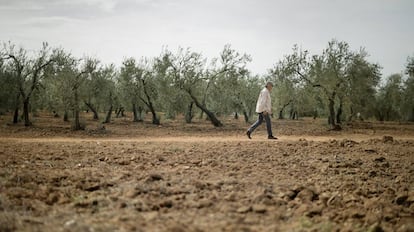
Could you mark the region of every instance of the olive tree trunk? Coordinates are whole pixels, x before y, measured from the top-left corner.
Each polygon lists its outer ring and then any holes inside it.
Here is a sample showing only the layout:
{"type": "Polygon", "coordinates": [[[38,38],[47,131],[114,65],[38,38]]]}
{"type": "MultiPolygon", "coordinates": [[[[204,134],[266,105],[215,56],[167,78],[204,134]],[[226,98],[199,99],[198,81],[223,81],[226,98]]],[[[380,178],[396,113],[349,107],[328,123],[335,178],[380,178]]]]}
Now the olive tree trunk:
{"type": "Polygon", "coordinates": [[[113,105],[111,105],[107,113],[105,121],[102,123],[110,123],[113,109],[113,105]]]}
{"type": "Polygon", "coordinates": [[[191,102],[188,106],[185,117],[186,123],[191,123],[194,115],[193,114],[193,108],[194,102],[191,102]]]}
{"type": "Polygon", "coordinates": [[[85,105],[93,112],[93,119],[95,120],[99,120],[99,116],[97,111],[93,105],[93,104],[90,103],[85,101],[85,105]]]}
{"type": "Polygon", "coordinates": [[[213,112],[209,111],[206,107],[201,104],[200,103],[197,99],[191,92],[192,91],[187,91],[194,102],[198,108],[202,110],[208,117],[212,123],[215,127],[222,127],[223,125],[217,118],[214,114],[213,112]]]}

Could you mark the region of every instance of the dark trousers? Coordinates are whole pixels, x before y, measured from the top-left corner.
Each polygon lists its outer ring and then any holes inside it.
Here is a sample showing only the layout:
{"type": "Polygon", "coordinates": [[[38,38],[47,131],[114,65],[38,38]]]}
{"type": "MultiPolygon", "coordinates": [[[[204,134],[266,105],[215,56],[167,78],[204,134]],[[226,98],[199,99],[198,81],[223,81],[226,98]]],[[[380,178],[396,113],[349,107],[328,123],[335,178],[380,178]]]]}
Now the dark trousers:
{"type": "Polygon", "coordinates": [[[263,113],[259,113],[258,118],[258,120],[247,130],[251,133],[259,126],[262,124],[263,120],[267,121],[266,122],[266,125],[268,136],[273,136],[272,132],[270,116],[269,114],[264,115],[263,113]]]}

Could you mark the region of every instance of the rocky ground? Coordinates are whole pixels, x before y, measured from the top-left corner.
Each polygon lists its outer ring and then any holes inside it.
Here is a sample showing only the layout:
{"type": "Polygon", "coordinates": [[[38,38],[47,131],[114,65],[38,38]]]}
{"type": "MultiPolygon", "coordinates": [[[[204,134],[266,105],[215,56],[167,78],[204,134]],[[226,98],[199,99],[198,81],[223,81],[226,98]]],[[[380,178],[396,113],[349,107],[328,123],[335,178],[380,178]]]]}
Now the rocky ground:
{"type": "Polygon", "coordinates": [[[341,132],[328,131],[323,121],[310,119],[295,121],[273,120],[274,130],[279,139],[275,141],[267,141],[264,126],[260,127],[250,140],[244,135],[247,125],[241,121],[227,120],[224,128],[216,128],[203,121],[189,125],[176,121],[165,121],[162,126],[157,127],[147,123],[134,124],[125,119],[115,119],[114,123],[102,126],[94,122],[87,122],[89,129],[79,132],[70,132],[70,126],[52,117],[35,118],[35,126],[31,128],[7,124],[9,118],[2,116],[0,122],[0,231],[414,231],[414,124],[355,123],[345,126],[341,132]]]}

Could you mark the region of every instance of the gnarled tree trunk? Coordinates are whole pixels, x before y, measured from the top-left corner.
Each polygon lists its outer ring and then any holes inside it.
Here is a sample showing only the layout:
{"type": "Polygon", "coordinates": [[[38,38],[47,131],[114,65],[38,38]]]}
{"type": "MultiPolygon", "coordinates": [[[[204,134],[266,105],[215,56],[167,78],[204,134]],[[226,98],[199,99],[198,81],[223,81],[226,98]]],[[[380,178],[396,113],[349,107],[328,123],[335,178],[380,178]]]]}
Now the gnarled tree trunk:
{"type": "Polygon", "coordinates": [[[18,119],[19,115],[19,111],[20,103],[19,105],[20,97],[20,91],[17,95],[15,108],[13,118],[13,124],[17,124],[19,120],[18,119]]]}
{"type": "Polygon", "coordinates": [[[75,89],[74,97],[75,101],[74,112],[74,121],[72,129],[76,131],[79,130],[84,130],[85,128],[80,125],[80,117],[79,100],[78,91],[79,90],[75,89]]]}
{"type": "Polygon", "coordinates": [[[86,101],[84,102],[87,107],[93,112],[93,118],[94,120],[98,120],[99,118],[98,112],[97,111],[93,105],[94,104],[89,103],[91,102],[86,102],[86,101]]]}
{"type": "Polygon", "coordinates": [[[329,102],[328,106],[329,110],[329,117],[328,121],[332,128],[330,129],[335,130],[340,130],[342,129],[340,125],[336,124],[335,120],[335,116],[334,101],[334,96],[333,98],[329,98],[329,102]]]}
{"type": "Polygon", "coordinates": [[[193,108],[194,102],[191,102],[188,106],[185,117],[186,123],[191,123],[194,115],[193,114],[193,108]]]}
{"type": "Polygon", "coordinates": [[[24,125],[27,126],[31,126],[32,124],[31,120],[30,122],[29,113],[29,98],[25,98],[27,99],[24,99],[23,104],[23,111],[24,123],[25,121],[24,125]]]}
{"type": "Polygon", "coordinates": [[[340,100],[340,102],[337,113],[336,114],[336,122],[337,124],[341,124],[342,108],[343,107],[342,100],[340,100]]]}
{"type": "Polygon", "coordinates": [[[19,109],[17,106],[14,111],[13,118],[13,124],[17,124],[18,123],[19,109]]]}
{"type": "Polygon", "coordinates": [[[293,101],[291,99],[290,101],[283,105],[284,106],[280,109],[279,114],[279,118],[277,119],[284,119],[283,112],[286,107],[293,101]]]}
{"type": "Polygon", "coordinates": [[[160,125],[160,120],[157,116],[155,109],[153,105],[153,103],[149,94],[147,91],[146,87],[146,83],[143,79],[141,80],[144,88],[143,88],[146,99],[147,98],[146,100],[142,98],[141,99],[147,106],[149,109],[152,115],[152,123],[156,125],[160,125]]]}
{"type": "Polygon", "coordinates": [[[124,107],[119,107],[116,111],[115,109],[116,116],[117,118],[121,117],[125,117],[124,111],[125,111],[124,107]]]}
{"type": "Polygon", "coordinates": [[[215,127],[220,127],[224,125],[216,118],[216,117],[213,112],[209,111],[206,107],[201,104],[200,103],[197,99],[191,92],[192,91],[188,90],[187,91],[194,102],[198,108],[200,108],[203,112],[207,114],[208,118],[210,119],[212,123],[215,127]]]}
{"type": "Polygon", "coordinates": [[[107,113],[105,121],[102,123],[110,123],[111,119],[112,112],[113,106],[114,105],[111,105],[107,113]]]}
{"type": "Polygon", "coordinates": [[[156,114],[156,112],[151,101],[146,102],[146,101],[143,100],[144,103],[146,104],[152,115],[152,124],[159,125],[160,123],[160,121],[156,114]]]}
{"type": "Polygon", "coordinates": [[[247,111],[244,110],[243,113],[245,121],[247,124],[249,121],[249,116],[247,112],[247,111]]]}

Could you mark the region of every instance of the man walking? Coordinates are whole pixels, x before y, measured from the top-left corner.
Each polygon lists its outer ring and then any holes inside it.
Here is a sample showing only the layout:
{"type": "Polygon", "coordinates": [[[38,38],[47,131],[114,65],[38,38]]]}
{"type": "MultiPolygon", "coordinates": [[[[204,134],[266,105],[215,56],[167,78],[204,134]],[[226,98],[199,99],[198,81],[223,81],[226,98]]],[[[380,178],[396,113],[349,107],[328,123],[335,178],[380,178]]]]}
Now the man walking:
{"type": "Polygon", "coordinates": [[[251,135],[256,128],[260,125],[261,125],[264,119],[266,122],[266,126],[268,135],[268,139],[277,139],[277,138],[273,136],[272,132],[270,116],[271,112],[271,98],[270,94],[273,87],[273,85],[271,82],[267,82],[266,86],[265,87],[260,93],[257,103],[256,107],[256,111],[258,114],[258,120],[248,129],[246,133],[248,138],[251,139],[251,135]]]}

